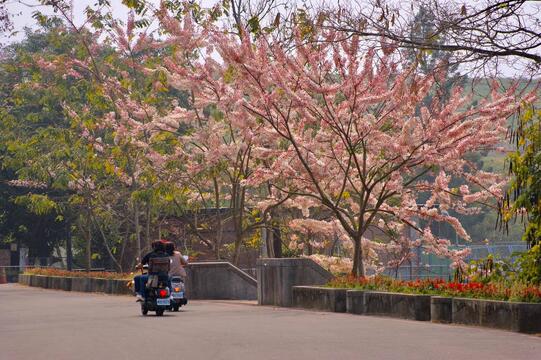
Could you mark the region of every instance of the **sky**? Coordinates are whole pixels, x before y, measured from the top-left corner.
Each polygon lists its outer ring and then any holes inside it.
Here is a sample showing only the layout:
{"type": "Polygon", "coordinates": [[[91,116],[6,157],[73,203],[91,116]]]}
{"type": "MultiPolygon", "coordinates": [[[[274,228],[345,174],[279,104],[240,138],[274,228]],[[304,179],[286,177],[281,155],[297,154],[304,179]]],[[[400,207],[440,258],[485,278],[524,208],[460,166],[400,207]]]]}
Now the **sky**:
{"type": "MultiPolygon", "coordinates": [[[[8,0],[6,4],[6,8],[11,15],[14,27],[14,31],[19,32],[10,37],[4,36],[0,41],[0,43],[8,43],[20,40],[24,37],[24,27],[34,26],[36,22],[32,17],[32,15],[35,11],[39,11],[45,14],[49,15],[53,14],[50,7],[40,5],[39,0],[8,0]]],[[[94,5],[97,1],[95,0],[72,0],[74,8],[73,10],[73,14],[77,24],[83,23],[85,16],[84,10],[87,8],[85,7],[94,5]]],[[[122,4],[122,0],[111,0],[112,7],[115,9],[115,17],[126,18],[128,13],[128,8],[122,4]]],[[[159,0],[155,0],[152,2],[159,3],[159,0]]],[[[214,1],[207,0],[206,3],[214,1]]]]}
{"type": "MultiPolygon", "coordinates": [[[[35,11],[39,11],[45,14],[52,14],[51,8],[46,6],[40,5],[40,0],[7,0],[6,5],[8,12],[12,15],[12,19],[15,33],[10,36],[5,36],[8,34],[0,34],[0,44],[8,44],[12,42],[21,41],[24,37],[24,27],[35,26],[36,22],[31,16],[35,11]]],[[[96,4],[97,0],[72,0],[74,7],[73,12],[76,24],[82,24],[85,19],[85,8],[96,4]]],[[[122,0],[110,0],[114,12],[115,18],[126,19],[129,11],[127,7],[122,4],[122,0]]],[[[522,68],[512,69],[504,64],[499,70],[502,71],[504,76],[511,76],[522,72],[522,68]]],[[[203,7],[210,7],[221,0],[202,0],[203,7]]],[[[344,0],[322,0],[328,4],[338,3],[344,0]]],[[[466,0],[466,2],[473,3],[479,3],[479,0],[466,0]]],[[[158,5],[161,0],[148,0],[158,5]]],[[[297,0],[292,0],[292,2],[300,2],[297,0]]],[[[539,11],[541,6],[535,10],[539,11]]],[[[309,0],[307,2],[314,2],[309,0]]]]}
{"type": "MultiPolygon", "coordinates": [[[[24,27],[34,26],[36,22],[32,16],[35,11],[39,11],[45,14],[49,15],[53,14],[50,7],[41,5],[39,0],[7,0],[6,5],[7,10],[11,14],[15,33],[11,36],[4,36],[0,35],[0,43],[5,44],[21,40],[24,36],[24,27]]],[[[77,24],[81,24],[85,19],[85,10],[88,6],[92,6],[96,4],[98,0],[72,0],[73,4],[73,12],[74,18],[77,24]]],[[[112,7],[115,11],[115,18],[126,19],[129,9],[122,4],[122,0],[110,0],[112,7]]],[[[202,5],[206,7],[211,6],[220,0],[203,0],[202,5]]],[[[152,3],[159,4],[160,0],[148,0],[152,3]]]]}

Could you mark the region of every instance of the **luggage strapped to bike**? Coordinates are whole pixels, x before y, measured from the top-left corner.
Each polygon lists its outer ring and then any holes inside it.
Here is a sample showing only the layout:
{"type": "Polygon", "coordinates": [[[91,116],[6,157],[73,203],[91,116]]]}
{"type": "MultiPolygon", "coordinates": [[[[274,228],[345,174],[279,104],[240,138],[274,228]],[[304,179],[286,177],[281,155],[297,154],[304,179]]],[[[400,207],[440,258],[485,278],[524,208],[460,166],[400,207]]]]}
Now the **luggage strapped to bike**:
{"type": "Polygon", "coordinates": [[[170,267],[170,261],[169,257],[155,257],[149,259],[149,267],[148,271],[149,275],[147,283],[147,287],[151,287],[155,288],[158,287],[159,278],[160,276],[167,277],[170,267]]]}

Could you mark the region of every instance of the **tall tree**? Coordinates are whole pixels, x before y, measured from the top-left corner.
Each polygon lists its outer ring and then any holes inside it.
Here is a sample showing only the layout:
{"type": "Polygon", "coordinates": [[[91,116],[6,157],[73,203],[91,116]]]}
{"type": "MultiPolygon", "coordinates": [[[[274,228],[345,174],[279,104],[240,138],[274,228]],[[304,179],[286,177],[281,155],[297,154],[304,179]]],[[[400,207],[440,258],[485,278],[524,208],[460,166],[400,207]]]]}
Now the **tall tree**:
{"type": "MultiPolygon", "coordinates": [[[[304,33],[298,28],[296,49],[291,53],[263,38],[252,44],[246,37],[240,45],[226,36],[217,35],[215,39],[223,59],[234,71],[234,81],[224,87],[223,98],[230,96],[249,117],[268,125],[256,136],[263,141],[254,156],[262,158],[274,155],[268,166],[258,168],[246,183],[254,185],[273,179],[274,186],[280,194],[294,197],[295,201],[307,211],[313,207],[325,207],[334,215],[354,244],[354,274],[364,275],[362,244],[369,226],[377,226],[384,232],[388,229],[403,235],[403,229],[410,227],[421,233],[420,242],[425,249],[440,256],[448,256],[459,264],[464,253],[449,250],[450,240],[435,238],[428,225],[423,228],[417,219],[449,223],[462,239],[470,239],[456,217],[449,215],[448,208],[463,213],[471,212],[467,207],[480,200],[501,195],[502,182],[498,175],[484,172],[465,160],[466,153],[495,146],[504,133],[507,118],[520,107],[511,92],[499,93],[496,85],[489,98],[474,108],[457,87],[446,105],[435,101],[428,107],[416,108],[442,77],[441,72],[423,75],[393,59],[393,45],[383,43],[382,59],[377,59],[375,50],[362,51],[357,35],[348,40],[342,39],[337,31],[321,32],[314,28],[313,33],[304,33]],[[455,177],[468,184],[452,190],[450,183],[455,177]],[[423,175],[431,173],[435,177],[433,181],[422,180],[423,175]],[[427,200],[420,203],[422,194],[429,194],[427,200]],[[312,37],[306,44],[306,36],[312,37]]],[[[531,101],[532,95],[524,100],[531,101]]]]}

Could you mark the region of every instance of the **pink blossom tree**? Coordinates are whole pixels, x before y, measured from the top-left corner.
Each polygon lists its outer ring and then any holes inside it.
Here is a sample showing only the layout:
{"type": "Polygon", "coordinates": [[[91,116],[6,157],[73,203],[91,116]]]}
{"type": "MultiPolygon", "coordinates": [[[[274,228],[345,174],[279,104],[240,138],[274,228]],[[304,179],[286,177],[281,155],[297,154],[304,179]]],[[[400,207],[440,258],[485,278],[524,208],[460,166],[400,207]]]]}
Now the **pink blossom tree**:
{"type": "MultiPolygon", "coordinates": [[[[449,223],[463,240],[469,240],[469,236],[453,213],[474,213],[479,203],[501,195],[501,188],[505,181],[498,175],[482,171],[466,160],[464,156],[471,152],[489,149],[498,143],[506,130],[506,121],[521,105],[513,96],[513,89],[501,93],[496,84],[489,97],[473,107],[461,88],[455,88],[448,103],[443,104],[435,100],[428,106],[423,106],[422,101],[427,95],[437,91],[434,85],[442,76],[442,72],[425,75],[418,74],[415,67],[399,61],[391,45],[383,43],[381,50],[361,50],[358,37],[342,38],[335,31],[319,31],[315,29],[307,42],[298,32],[295,49],[290,52],[263,35],[253,43],[247,37],[240,43],[233,38],[219,33],[212,35],[218,50],[231,75],[221,89],[221,98],[235,100],[235,106],[246,118],[266,125],[257,133],[253,156],[267,161],[253,172],[244,184],[254,186],[271,182],[275,198],[289,196],[308,213],[312,209],[324,207],[331,212],[354,244],[352,274],[365,276],[363,242],[374,248],[381,246],[365,237],[370,228],[374,228],[397,239],[393,244],[399,248],[412,245],[403,235],[409,227],[421,234],[417,244],[433,254],[451,259],[459,266],[466,251],[449,250],[450,241],[436,237],[430,230],[431,222],[449,223]],[[451,181],[460,181],[463,185],[458,188],[451,187],[451,181]]],[[[528,95],[523,101],[532,101],[532,95],[528,95]]]]}
{"type": "MultiPolygon", "coordinates": [[[[64,105],[67,113],[80,130],[81,139],[88,147],[88,158],[93,159],[92,176],[94,187],[86,192],[90,210],[86,218],[96,224],[111,258],[116,262],[106,240],[105,232],[97,217],[117,228],[123,222],[126,236],[120,245],[120,263],[126,252],[140,257],[145,248],[150,248],[153,218],[159,216],[168,201],[163,199],[174,197],[176,191],[169,173],[164,171],[165,159],[163,148],[169,146],[173,140],[163,134],[178,126],[176,107],[167,96],[163,96],[163,86],[158,77],[147,73],[145,64],[157,60],[152,38],[146,29],[138,30],[134,13],[129,15],[125,26],[115,19],[99,24],[97,32],[86,26],[80,28],[75,25],[63,7],[59,7],[70,31],[79,35],[87,55],[84,59],[71,58],[63,63],[67,75],[76,79],[85,77],[93,79],[93,89],[88,103],[83,106],[64,105]],[[99,42],[92,44],[81,35],[90,34],[95,38],[104,38],[99,42]],[[146,245],[142,241],[144,232],[146,245]],[[109,56],[102,58],[104,53],[109,56]],[[130,243],[135,245],[133,250],[130,243]]],[[[83,189],[80,172],[72,171],[72,188],[80,193],[83,189]]],[[[96,21],[103,17],[91,12],[87,15],[96,21]]],[[[56,64],[43,63],[50,68],[56,64]]]]}
{"type": "Polygon", "coordinates": [[[265,223],[269,211],[280,204],[281,200],[268,204],[261,215],[252,211],[260,193],[259,189],[249,188],[243,185],[243,181],[250,176],[261,160],[253,156],[255,136],[265,126],[238,106],[237,97],[230,97],[227,88],[233,80],[232,69],[222,62],[213,60],[214,47],[210,35],[215,30],[210,24],[207,28],[199,28],[191,21],[189,16],[185,17],[182,23],[171,17],[163,10],[158,14],[162,27],[168,34],[162,45],[173,46],[177,49],[172,55],[164,58],[164,66],[155,70],[166,75],[168,87],[181,91],[188,91],[190,95],[187,109],[177,107],[179,126],[185,129],[178,134],[178,147],[175,156],[182,158],[189,179],[187,185],[199,199],[204,207],[227,208],[229,212],[223,216],[220,211],[216,212],[216,236],[214,245],[215,257],[220,258],[223,226],[226,221],[232,222],[235,233],[234,249],[231,258],[233,263],[238,264],[242,246],[251,232],[265,223]],[[198,55],[193,55],[194,49],[198,55]]]}
{"type": "MultiPolygon", "coordinates": [[[[208,24],[199,29],[186,15],[181,23],[161,10],[157,13],[167,37],[157,42],[140,41],[133,45],[169,49],[171,55],[163,58],[163,66],[145,70],[131,55],[131,36],[118,31],[118,49],[132,59],[130,66],[160,78],[163,73],[167,80],[155,84],[156,90],[165,85],[191,94],[188,109],[175,105],[159,109],[134,96],[133,86],[113,77],[102,79],[115,110],[104,118],[116,133],[154,164],[175,174],[198,194],[213,193],[217,207],[224,199],[234,209],[235,225],[239,231],[234,259],[238,259],[243,230],[243,213],[255,203],[266,213],[278,204],[299,208],[314,230],[325,226],[314,226],[311,213],[323,210],[329,212],[352,244],[353,274],[365,276],[365,261],[377,268],[376,251],[393,252],[392,266],[397,266],[411,256],[410,248],[422,246],[426,251],[451,259],[459,266],[466,252],[449,250],[450,241],[436,237],[430,230],[431,222],[449,223],[462,239],[470,238],[455,215],[477,212],[479,204],[500,196],[504,180],[498,175],[482,171],[466,160],[466,154],[495,147],[506,130],[506,120],[520,107],[511,90],[502,93],[495,85],[489,97],[475,106],[459,87],[454,90],[448,103],[439,102],[436,83],[442,79],[442,70],[427,75],[419,74],[415,65],[400,61],[392,45],[383,42],[379,49],[364,50],[358,37],[344,38],[337,32],[303,27],[297,28],[293,50],[261,33],[255,41],[240,33],[241,40],[208,24]],[[177,136],[176,149],[166,154],[157,150],[153,143],[165,132],[177,136]],[[376,231],[387,236],[384,240],[369,238],[367,234],[376,231]],[[414,240],[405,235],[411,230],[419,232],[419,239],[414,240]],[[427,106],[422,101],[430,94],[436,99],[427,106]],[[163,164],[184,162],[176,169],[163,164]],[[181,124],[188,126],[189,132],[179,133],[181,124]]],[[[532,101],[532,94],[522,100],[532,101]]]]}

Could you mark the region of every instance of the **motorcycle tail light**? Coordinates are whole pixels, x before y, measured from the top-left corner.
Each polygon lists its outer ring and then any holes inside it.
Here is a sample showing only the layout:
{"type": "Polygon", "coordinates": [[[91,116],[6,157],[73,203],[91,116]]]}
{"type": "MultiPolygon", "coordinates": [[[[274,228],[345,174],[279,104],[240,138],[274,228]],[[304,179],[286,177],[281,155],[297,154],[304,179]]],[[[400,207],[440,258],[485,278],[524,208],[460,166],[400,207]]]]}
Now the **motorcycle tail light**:
{"type": "Polygon", "coordinates": [[[163,289],[160,289],[159,292],[159,296],[162,297],[167,297],[168,293],[167,290],[163,289]]]}
{"type": "Polygon", "coordinates": [[[180,292],[180,288],[179,287],[175,287],[177,288],[174,288],[175,293],[176,292],[180,292]]]}

